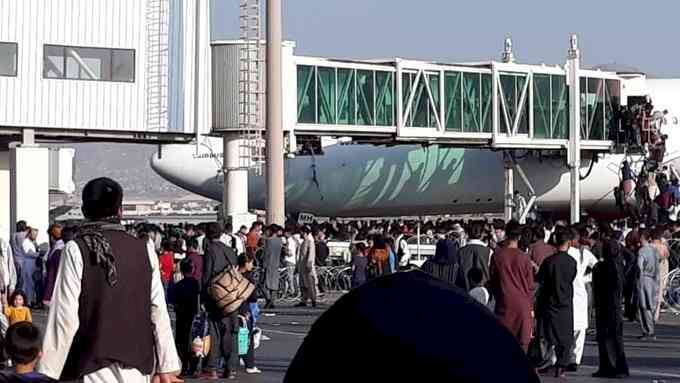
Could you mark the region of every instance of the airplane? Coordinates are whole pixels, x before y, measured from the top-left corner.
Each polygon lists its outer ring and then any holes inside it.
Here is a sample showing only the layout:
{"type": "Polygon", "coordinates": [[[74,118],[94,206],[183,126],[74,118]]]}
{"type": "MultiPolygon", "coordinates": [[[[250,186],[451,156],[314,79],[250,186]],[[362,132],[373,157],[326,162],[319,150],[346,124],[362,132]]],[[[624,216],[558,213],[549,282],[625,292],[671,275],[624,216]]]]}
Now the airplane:
{"type": "MultiPolygon", "coordinates": [[[[336,143],[323,147],[323,155],[298,155],[285,161],[286,213],[307,213],[329,217],[382,217],[468,214],[473,213],[501,213],[504,207],[504,166],[502,152],[485,149],[478,149],[412,145],[380,146],[368,144],[336,143]]],[[[222,155],[222,140],[217,138],[205,138],[202,145],[188,144],[163,145],[150,161],[153,170],[168,181],[196,194],[221,201],[223,185],[220,172],[222,155]]],[[[539,156],[529,153],[516,159],[535,191],[538,210],[557,214],[569,212],[570,188],[570,176],[563,153],[552,156],[539,156]]],[[[620,212],[615,202],[614,187],[619,186],[621,165],[627,157],[623,154],[603,154],[594,164],[590,158],[581,158],[581,208],[590,215],[612,216],[620,212]]],[[[680,111],[680,105],[673,104],[680,99],[680,80],[647,80],[647,87],[657,110],[671,110],[661,131],[669,135],[664,163],[680,158],[680,134],[678,120],[671,111],[680,111]]],[[[265,201],[264,176],[250,172],[249,177],[249,208],[264,209],[265,201]]],[[[515,174],[515,188],[526,196],[529,190],[515,174]]]]}

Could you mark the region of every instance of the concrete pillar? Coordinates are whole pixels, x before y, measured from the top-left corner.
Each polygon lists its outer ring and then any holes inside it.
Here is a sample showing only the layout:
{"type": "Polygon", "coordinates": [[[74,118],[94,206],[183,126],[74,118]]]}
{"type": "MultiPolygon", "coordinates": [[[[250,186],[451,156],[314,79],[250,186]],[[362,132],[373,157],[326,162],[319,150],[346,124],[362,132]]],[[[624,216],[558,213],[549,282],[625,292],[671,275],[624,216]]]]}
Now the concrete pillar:
{"type": "Polygon", "coordinates": [[[284,169],[283,111],[282,78],[282,0],[268,0],[266,9],[267,15],[267,54],[266,121],[266,174],[267,194],[266,198],[267,224],[285,225],[285,194],[284,169]]]}
{"type": "Polygon", "coordinates": [[[10,220],[10,153],[8,149],[6,150],[0,150],[0,237],[9,242],[11,229],[12,226],[10,220]]]}
{"type": "Polygon", "coordinates": [[[248,212],[248,169],[240,165],[240,148],[242,140],[237,133],[226,133],[223,138],[224,142],[224,159],[223,163],[224,179],[223,209],[224,217],[230,220],[235,231],[242,225],[249,227],[258,217],[248,212]]]}
{"type": "Polygon", "coordinates": [[[568,61],[569,73],[568,77],[569,93],[569,126],[570,134],[568,148],[568,164],[570,168],[570,216],[572,225],[580,221],[580,153],[581,147],[580,143],[581,139],[580,114],[580,80],[579,76],[580,62],[580,54],[576,35],[570,35],[570,48],[568,52],[568,61]]]}
{"type": "Polygon", "coordinates": [[[10,224],[12,232],[18,220],[25,220],[30,226],[39,230],[38,243],[48,242],[47,230],[49,225],[49,157],[48,148],[31,145],[21,146],[11,147],[9,152],[10,172],[9,202],[10,224]]]}

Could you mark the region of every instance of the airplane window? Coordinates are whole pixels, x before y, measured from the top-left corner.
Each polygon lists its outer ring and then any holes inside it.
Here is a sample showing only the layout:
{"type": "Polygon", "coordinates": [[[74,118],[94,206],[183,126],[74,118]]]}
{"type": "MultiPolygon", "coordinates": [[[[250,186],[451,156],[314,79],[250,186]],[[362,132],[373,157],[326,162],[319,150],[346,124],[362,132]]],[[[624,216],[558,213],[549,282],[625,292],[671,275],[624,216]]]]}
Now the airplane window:
{"type": "Polygon", "coordinates": [[[481,201],[482,200],[478,198],[478,200],[477,198],[475,202],[479,203],[481,201]]]}
{"type": "Polygon", "coordinates": [[[457,199],[455,200],[453,200],[453,202],[454,204],[459,202],[458,201],[457,199]]]}
{"type": "Polygon", "coordinates": [[[679,124],[677,123],[679,122],[677,117],[673,117],[673,124],[675,125],[679,124]]]}
{"type": "Polygon", "coordinates": [[[492,198],[488,198],[487,201],[487,202],[491,202],[494,200],[492,198]]]}

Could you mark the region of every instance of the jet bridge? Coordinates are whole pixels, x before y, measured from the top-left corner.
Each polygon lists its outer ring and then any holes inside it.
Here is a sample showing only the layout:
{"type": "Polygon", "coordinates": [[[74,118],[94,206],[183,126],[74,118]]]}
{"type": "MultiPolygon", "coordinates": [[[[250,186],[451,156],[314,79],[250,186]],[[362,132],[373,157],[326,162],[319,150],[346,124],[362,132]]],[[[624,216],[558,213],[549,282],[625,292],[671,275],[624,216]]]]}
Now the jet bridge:
{"type": "MultiPolygon", "coordinates": [[[[569,86],[567,80],[568,69],[554,66],[493,62],[469,64],[442,64],[398,59],[388,62],[359,62],[310,57],[295,57],[296,107],[295,135],[319,135],[388,138],[397,143],[430,143],[498,149],[566,149],[569,141],[569,86]]],[[[615,73],[579,69],[579,105],[581,150],[609,151],[613,144],[610,137],[614,115],[620,104],[621,80],[615,73]]]]}

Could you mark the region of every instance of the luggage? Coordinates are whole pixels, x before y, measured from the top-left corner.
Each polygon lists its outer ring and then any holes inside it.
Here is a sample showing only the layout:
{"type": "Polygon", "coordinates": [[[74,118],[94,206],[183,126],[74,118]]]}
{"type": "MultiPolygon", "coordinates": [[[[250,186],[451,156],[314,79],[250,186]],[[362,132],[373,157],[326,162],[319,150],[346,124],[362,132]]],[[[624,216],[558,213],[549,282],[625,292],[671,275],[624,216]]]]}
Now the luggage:
{"type": "Polygon", "coordinates": [[[212,279],[207,291],[209,296],[213,299],[217,308],[221,310],[224,318],[239,310],[240,307],[253,292],[255,287],[251,282],[240,273],[236,267],[228,266],[221,272],[212,279]]]}

